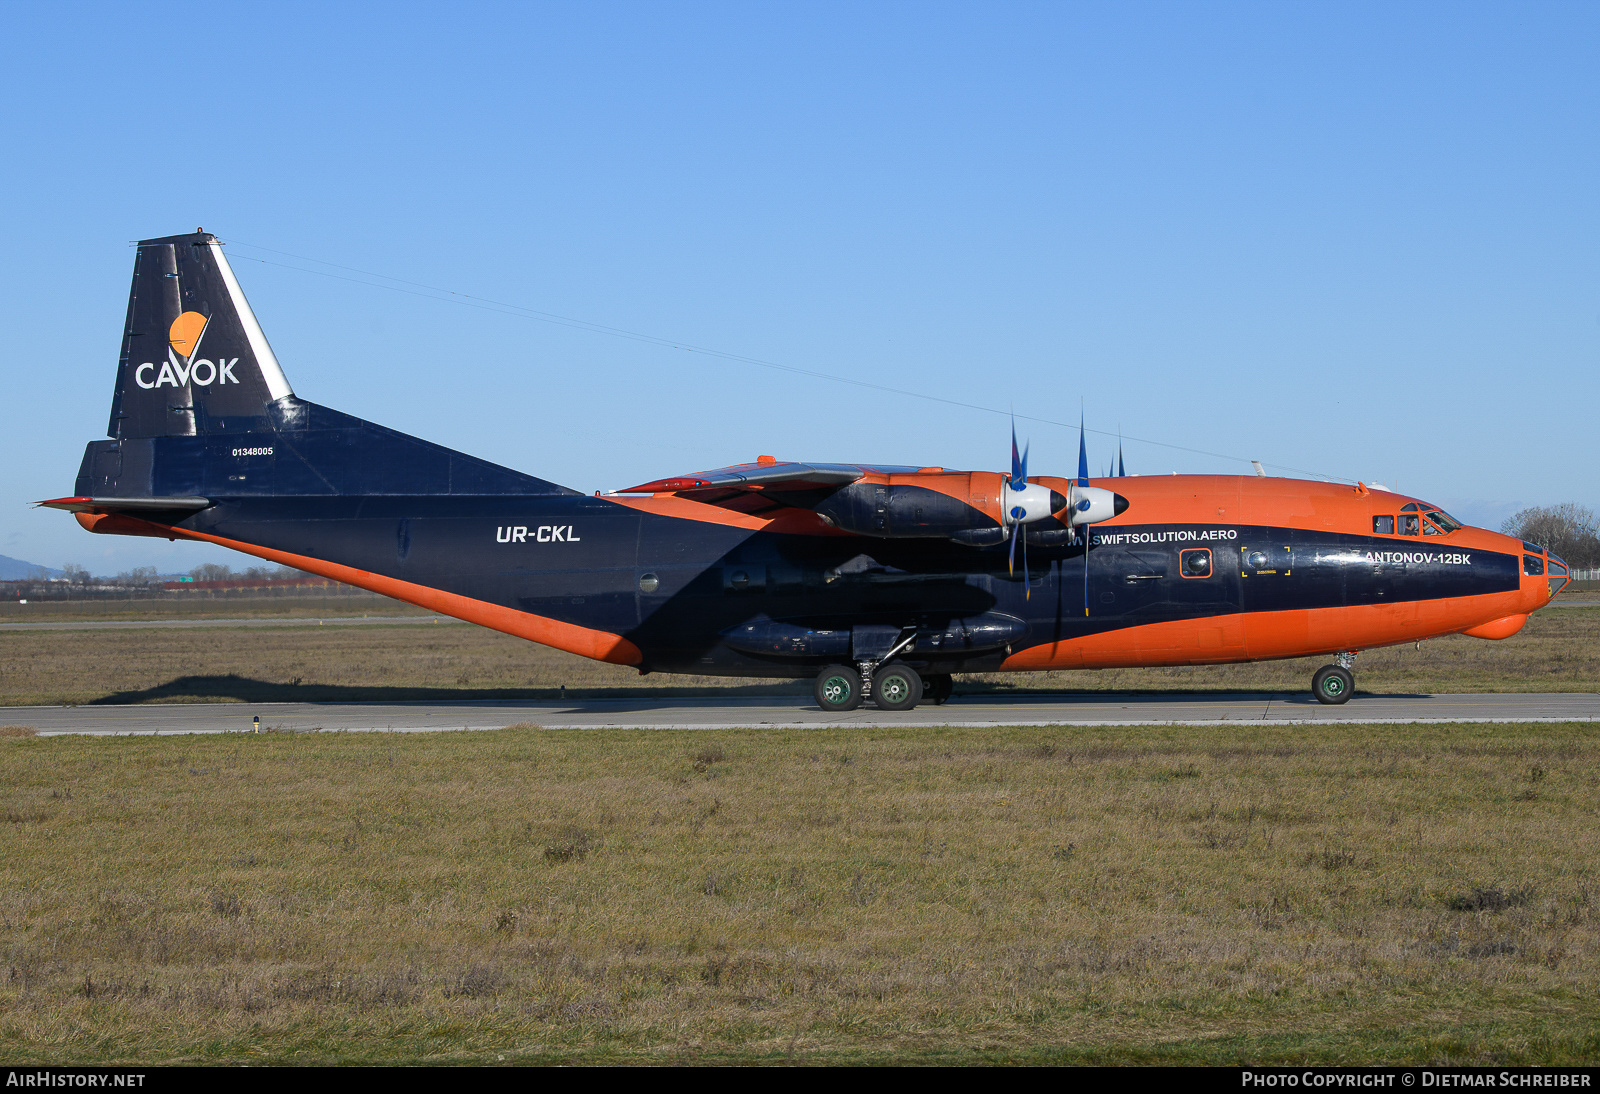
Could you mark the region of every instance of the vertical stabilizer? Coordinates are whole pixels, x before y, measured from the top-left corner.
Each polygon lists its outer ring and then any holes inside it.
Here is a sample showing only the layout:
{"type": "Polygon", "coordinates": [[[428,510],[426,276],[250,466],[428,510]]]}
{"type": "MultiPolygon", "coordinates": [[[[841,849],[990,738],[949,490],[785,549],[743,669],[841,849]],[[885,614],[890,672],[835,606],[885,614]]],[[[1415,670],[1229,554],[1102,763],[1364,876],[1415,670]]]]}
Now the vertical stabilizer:
{"type": "Polygon", "coordinates": [[[200,232],[139,242],[108,434],[119,439],[249,432],[273,428],[267,412],[272,403],[293,397],[292,391],[214,235],[200,232]]]}

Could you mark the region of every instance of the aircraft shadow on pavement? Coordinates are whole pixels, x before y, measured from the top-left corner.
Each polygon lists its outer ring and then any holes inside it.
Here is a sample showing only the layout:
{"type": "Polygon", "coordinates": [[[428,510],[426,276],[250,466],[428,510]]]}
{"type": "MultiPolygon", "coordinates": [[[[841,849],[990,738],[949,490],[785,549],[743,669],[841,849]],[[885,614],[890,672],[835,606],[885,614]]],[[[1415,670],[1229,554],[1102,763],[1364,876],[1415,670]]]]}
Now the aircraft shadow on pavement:
{"type": "MultiPolygon", "coordinates": [[[[768,682],[710,687],[619,687],[562,689],[558,687],[498,688],[442,688],[391,686],[303,684],[266,681],[233,674],[183,676],[150,688],[118,691],[87,701],[82,705],[120,705],[167,702],[308,703],[338,704],[512,702],[615,701],[621,709],[643,709],[686,702],[724,699],[809,698],[810,682],[768,682]]],[[[1193,690],[1154,691],[1150,690],[1027,692],[1007,688],[992,690],[958,690],[950,702],[958,704],[965,700],[1000,700],[1024,704],[1104,702],[1136,698],[1146,702],[1271,701],[1303,705],[1315,704],[1314,698],[1301,690],[1232,692],[1193,690]]],[[[1393,693],[1380,696],[1387,699],[1426,699],[1427,694],[1393,693]]],[[[1353,700],[1380,697],[1357,691],[1353,700]]]]}
{"type": "Polygon", "coordinates": [[[562,689],[557,687],[501,688],[442,688],[390,686],[298,684],[259,680],[234,674],[183,676],[150,688],[117,691],[86,702],[81,705],[120,705],[159,702],[326,703],[396,703],[411,702],[462,703],[484,701],[513,702],[540,702],[610,698],[648,700],[684,699],[704,696],[708,692],[717,696],[750,697],[792,693],[796,696],[809,693],[809,683],[804,687],[769,683],[731,686],[717,689],[627,687],[562,689]]]}

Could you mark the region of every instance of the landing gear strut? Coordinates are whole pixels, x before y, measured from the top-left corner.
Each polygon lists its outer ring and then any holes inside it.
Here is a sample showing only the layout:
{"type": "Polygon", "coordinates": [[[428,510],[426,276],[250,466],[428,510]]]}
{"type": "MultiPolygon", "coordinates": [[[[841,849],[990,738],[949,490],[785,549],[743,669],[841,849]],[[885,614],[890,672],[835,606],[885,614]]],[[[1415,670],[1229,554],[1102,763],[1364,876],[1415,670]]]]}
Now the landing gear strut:
{"type": "Polygon", "coordinates": [[[1324,666],[1313,677],[1312,690],[1314,696],[1321,704],[1336,705],[1349,701],[1354,689],[1353,675],[1350,671],[1354,664],[1356,651],[1344,651],[1336,656],[1336,664],[1324,666]]]}
{"type": "MultiPolygon", "coordinates": [[[[819,674],[814,687],[815,700],[824,711],[839,712],[857,709],[865,700],[872,699],[882,711],[901,711],[913,709],[925,697],[924,679],[911,666],[891,659],[901,651],[913,649],[917,632],[914,626],[901,628],[900,639],[880,654],[877,649],[869,649],[872,655],[856,661],[855,670],[840,664],[827,665],[819,674]]],[[[941,703],[950,695],[951,686],[948,674],[930,677],[934,702],[941,703]]],[[[856,651],[858,655],[869,651],[858,647],[856,651]]]]}

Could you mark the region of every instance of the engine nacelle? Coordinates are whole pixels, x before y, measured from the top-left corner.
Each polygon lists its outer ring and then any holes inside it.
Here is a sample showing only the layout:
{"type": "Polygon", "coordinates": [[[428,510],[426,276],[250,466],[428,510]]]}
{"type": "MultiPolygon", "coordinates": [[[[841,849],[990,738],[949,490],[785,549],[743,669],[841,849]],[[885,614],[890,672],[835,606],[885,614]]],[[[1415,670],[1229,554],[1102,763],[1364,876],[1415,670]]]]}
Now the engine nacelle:
{"type": "Polygon", "coordinates": [[[996,517],[972,503],[968,475],[936,476],[945,490],[913,483],[861,481],[842,488],[814,506],[815,511],[838,529],[862,535],[887,538],[914,538],[945,537],[997,529],[996,517]]]}

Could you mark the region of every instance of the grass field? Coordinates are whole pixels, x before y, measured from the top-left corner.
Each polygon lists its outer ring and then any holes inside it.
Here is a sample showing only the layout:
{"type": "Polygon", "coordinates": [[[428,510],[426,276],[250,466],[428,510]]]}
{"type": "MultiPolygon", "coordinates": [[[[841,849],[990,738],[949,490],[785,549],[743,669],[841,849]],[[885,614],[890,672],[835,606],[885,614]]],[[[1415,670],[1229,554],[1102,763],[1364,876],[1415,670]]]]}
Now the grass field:
{"type": "Polygon", "coordinates": [[[7,1062],[766,1062],[1573,1063],[1600,1055],[1599,743],[1591,726],[1361,726],[650,733],[509,730],[488,734],[0,739],[0,1058],[7,1062]]]}
{"type": "MultiPolygon", "coordinates": [[[[809,681],[770,681],[656,674],[641,678],[633,669],[597,663],[470,625],[451,623],[348,627],[309,623],[306,627],[0,631],[0,706],[110,702],[248,702],[521,699],[568,697],[654,695],[665,689],[689,689],[702,694],[793,694],[798,700],[810,693],[809,681]]],[[[1357,691],[1385,694],[1490,691],[1600,691],[1600,608],[1558,608],[1536,613],[1521,633],[1501,642],[1455,637],[1365,652],[1357,662],[1357,691]]],[[[964,692],[1225,691],[1305,693],[1314,671],[1329,657],[1229,666],[1010,674],[958,678],[958,695],[964,692]]]]}
{"type": "Polygon", "coordinates": [[[88,599],[20,602],[0,600],[0,623],[71,621],[122,621],[223,618],[300,618],[380,616],[418,616],[434,614],[415,606],[348,586],[334,586],[330,590],[276,595],[213,595],[177,593],[162,597],[88,599]]]}

